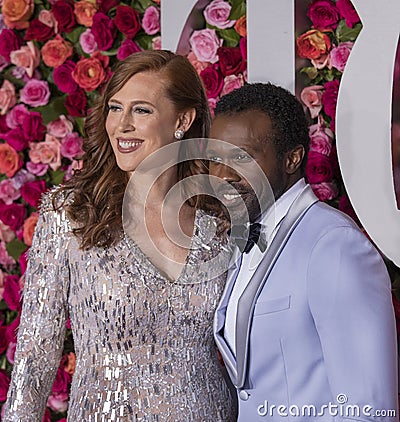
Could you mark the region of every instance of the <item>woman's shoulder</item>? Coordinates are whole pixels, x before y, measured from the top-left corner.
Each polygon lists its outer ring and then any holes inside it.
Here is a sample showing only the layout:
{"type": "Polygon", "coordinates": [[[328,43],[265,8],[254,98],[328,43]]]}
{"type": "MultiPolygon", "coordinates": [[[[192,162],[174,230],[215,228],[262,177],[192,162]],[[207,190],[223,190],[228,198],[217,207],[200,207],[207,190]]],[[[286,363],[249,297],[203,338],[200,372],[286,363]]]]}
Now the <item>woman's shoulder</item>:
{"type": "Polygon", "coordinates": [[[49,213],[56,213],[60,214],[65,213],[66,207],[72,202],[73,198],[73,192],[70,190],[66,190],[61,186],[55,186],[43,194],[41,198],[39,207],[40,213],[44,214],[49,213]]]}

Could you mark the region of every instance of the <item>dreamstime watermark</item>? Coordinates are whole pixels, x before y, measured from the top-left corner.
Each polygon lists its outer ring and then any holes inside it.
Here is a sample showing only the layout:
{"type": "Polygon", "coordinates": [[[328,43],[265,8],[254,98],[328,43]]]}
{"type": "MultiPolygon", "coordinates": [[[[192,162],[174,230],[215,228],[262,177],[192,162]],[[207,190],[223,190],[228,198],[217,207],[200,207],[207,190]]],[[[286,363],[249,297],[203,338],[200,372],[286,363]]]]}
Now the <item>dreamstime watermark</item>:
{"type": "MultiPolygon", "coordinates": [[[[250,223],[249,210],[249,202],[257,202],[260,214],[268,211],[273,217],[275,201],[273,193],[266,175],[255,160],[251,158],[247,152],[230,143],[214,139],[196,138],[172,143],[157,150],[144,159],[132,173],[124,195],[122,214],[124,233],[135,241],[138,231],[145,232],[145,241],[152,248],[153,254],[159,254],[159,258],[167,259],[176,265],[176,263],[159,251],[149,235],[147,228],[153,223],[146,220],[146,208],[151,206],[149,198],[152,190],[160,180],[171,173],[171,170],[183,165],[183,163],[213,161],[225,166],[238,175],[240,180],[246,180],[245,185],[231,182],[219,177],[198,172],[186,177],[171,186],[164,199],[161,212],[162,228],[172,242],[181,247],[195,249],[202,248],[207,250],[208,244],[215,235],[217,230],[215,225],[213,233],[209,232],[207,239],[202,239],[201,243],[194,243],[183,231],[180,225],[179,213],[185,203],[191,198],[195,196],[205,195],[219,200],[224,206],[227,211],[231,225],[242,226],[250,223]]],[[[228,269],[229,261],[224,258],[231,254],[222,248],[209,259],[199,264],[199,271],[202,275],[200,282],[210,280],[224,273],[228,269]]]]}
{"type": "Polygon", "coordinates": [[[311,404],[297,405],[295,404],[288,406],[282,404],[278,405],[270,403],[266,400],[257,407],[257,415],[262,416],[299,417],[313,417],[336,416],[349,418],[362,417],[396,417],[396,409],[375,409],[370,405],[360,405],[348,403],[348,398],[346,394],[338,394],[336,398],[336,403],[329,402],[318,406],[311,404]]]}

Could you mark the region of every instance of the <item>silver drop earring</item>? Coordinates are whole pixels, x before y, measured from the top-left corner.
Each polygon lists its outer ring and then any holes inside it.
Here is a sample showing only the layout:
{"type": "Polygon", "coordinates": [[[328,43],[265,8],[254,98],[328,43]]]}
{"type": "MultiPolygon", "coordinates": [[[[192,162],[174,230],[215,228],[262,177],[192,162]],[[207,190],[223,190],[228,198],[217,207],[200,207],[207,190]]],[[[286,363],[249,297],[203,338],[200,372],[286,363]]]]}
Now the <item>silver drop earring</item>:
{"type": "Polygon", "coordinates": [[[182,139],[185,133],[185,131],[181,129],[177,129],[174,134],[175,139],[180,140],[182,139]]]}

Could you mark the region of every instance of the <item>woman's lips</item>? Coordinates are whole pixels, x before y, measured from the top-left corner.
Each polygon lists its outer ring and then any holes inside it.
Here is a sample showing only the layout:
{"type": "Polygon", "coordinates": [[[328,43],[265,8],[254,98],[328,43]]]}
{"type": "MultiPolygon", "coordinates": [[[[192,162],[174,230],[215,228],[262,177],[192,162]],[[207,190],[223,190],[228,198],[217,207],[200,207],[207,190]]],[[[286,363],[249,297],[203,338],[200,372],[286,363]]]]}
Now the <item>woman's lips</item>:
{"type": "Polygon", "coordinates": [[[144,141],[139,139],[125,138],[117,138],[117,147],[119,152],[124,153],[129,153],[135,151],[139,148],[141,147],[144,142],[144,141]]]}

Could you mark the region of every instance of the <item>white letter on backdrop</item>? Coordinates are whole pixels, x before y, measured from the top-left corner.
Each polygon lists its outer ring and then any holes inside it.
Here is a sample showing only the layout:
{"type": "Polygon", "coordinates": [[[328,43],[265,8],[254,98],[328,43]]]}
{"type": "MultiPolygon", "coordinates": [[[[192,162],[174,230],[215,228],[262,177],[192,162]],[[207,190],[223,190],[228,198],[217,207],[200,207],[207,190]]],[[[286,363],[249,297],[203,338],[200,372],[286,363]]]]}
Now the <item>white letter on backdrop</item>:
{"type": "Polygon", "coordinates": [[[391,150],[391,110],[394,61],[398,42],[400,22],[400,0],[386,0],[383,4],[375,0],[352,0],[363,24],[363,28],[352,50],[341,81],[337,106],[336,123],[336,131],[339,161],[345,185],[354,208],[361,222],[373,240],[387,257],[400,266],[400,213],[396,204],[392,169],[391,150]]]}

